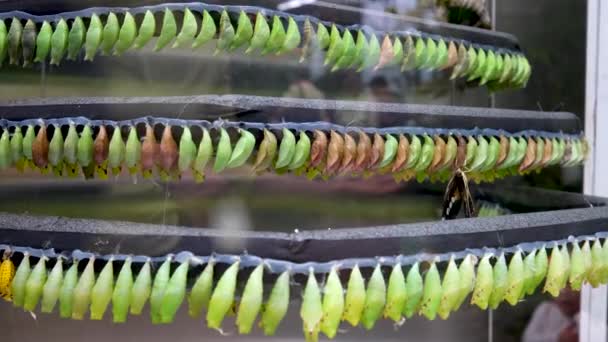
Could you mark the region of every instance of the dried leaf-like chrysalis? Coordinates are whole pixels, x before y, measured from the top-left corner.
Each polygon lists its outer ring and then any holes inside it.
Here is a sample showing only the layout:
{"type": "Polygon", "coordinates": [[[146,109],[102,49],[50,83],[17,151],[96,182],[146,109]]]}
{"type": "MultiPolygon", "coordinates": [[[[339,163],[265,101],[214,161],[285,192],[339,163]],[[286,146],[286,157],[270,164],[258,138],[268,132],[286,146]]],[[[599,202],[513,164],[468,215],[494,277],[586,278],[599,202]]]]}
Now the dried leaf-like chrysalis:
{"type": "Polygon", "coordinates": [[[375,268],[367,285],[364,309],[361,318],[361,323],[366,330],[371,330],[374,326],[376,322],[382,315],[386,301],[386,286],[381,269],[379,264],[375,268]]]}
{"type": "Polygon", "coordinates": [[[168,257],[159,268],[155,274],[150,295],[150,309],[151,319],[153,324],[157,324],[162,322],[162,318],[161,314],[163,297],[168,284],[170,279],[170,273],[171,257],[168,257]]]}
{"type": "Polygon", "coordinates": [[[382,168],[387,166],[392,163],[397,153],[398,145],[398,141],[393,135],[387,134],[386,136],[386,140],[384,144],[384,150],[382,159],[377,167],[382,168]]]}
{"type": "MultiPolygon", "coordinates": [[[[137,130],[135,126],[132,126],[130,129],[125,148],[125,163],[129,170],[130,174],[135,174],[140,164],[142,153],[141,151],[142,147],[137,134],[137,130]]],[[[67,143],[67,137],[66,140],[67,143]]]]}
{"type": "Polygon", "coordinates": [[[243,45],[249,41],[253,35],[253,27],[249,18],[247,14],[243,11],[241,11],[238,18],[235,36],[234,37],[230,45],[230,49],[233,50],[243,45]]]}
{"type": "Polygon", "coordinates": [[[477,137],[478,144],[475,149],[475,156],[471,164],[470,169],[472,171],[479,171],[483,169],[485,163],[488,158],[489,142],[481,135],[477,137]]]}
{"type": "Polygon", "coordinates": [[[262,54],[273,53],[278,53],[283,46],[286,37],[286,33],[282,22],[280,17],[274,15],[271,27],[270,35],[262,52],[262,54]]]}
{"type": "Polygon", "coordinates": [[[67,60],[75,60],[78,55],[79,54],[84,43],[86,33],[86,29],[83,21],[80,17],[76,17],[72,23],[72,26],[69,32],[68,38],[67,55],[67,60]]]}
{"type": "Polygon", "coordinates": [[[332,130],[330,134],[330,141],[328,146],[327,159],[325,170],[325,173],[329,175],[337,171],[341,163],[342,158],[344,149],[344,140],[341,134],[337,133],[332,130]]]}
{"type": "Polygon", "coordinates": [[[447,319],[454,308],[460,296],[460,274],[453,256],[452,256],[449,262],[443,278],[442,288],[439,306],[437,309],[437,313],[443,320],[447,319]]]}
{"type": "Polygon", "coordinates": [[[112,305],[113,323],[125,323],[128,315],[134,281],[131,267],[132,261],[129,256],[124,262],[119,272],[112,294],[112,305]]]}
{"type": "Polygon", "coordinates": [[[263,298],[263,264],[260,264],[253,270],[248,279],[242,294],[237,313],[236,322],[237,327],[240,334],[246,334],[250,333],[261,307],[263,298]]]}
{"type": "Polygon", "coordinates": [[[417,162],[414,168],[418,172],[426,170],[431,164],[434,157],[434,153],[435,147],[433,139],[429,135],[425,134],[424,137],[424,143],[422,146],[420,157],[417,162]]]}
{"type": "Polygon", "coordinates": [[[133,44],[135,48],[139,49],[145,46],[150,40],[153,37],[156,30],[156,23],[154,15],[150,10],[147,10],[141,23],[139,27],[138,34],[133,44]]]}
{"type": "Polygon", "coordinates": [[[534,161],[530,167],[530,169],[534,169],[541,166],[542,161],[544,157],[544,153],[545,149],[544,145],[544,141],[541,137],[536,137],[535,141],[536,145],[536,149],[534,161]]]}
{"type": "Polygon", "coordinates": [[[332,67],[331,71],[335,71],[342,68],[347,68],[352,64],[356,57],[356,47],[354,39],[352,35],[348,29],[345,29],[342,39],[342,43],[343,47],[341,55],[337,60],[333,67],[332,67]]]}
{"type": "Polygon", "coordinates": [[[374,169],[379,167],[379,163],[383,160],[383,156],[385,149],[385,144],[384,140],[377,132],[374,136],[373,145],[372,145],[370,162],[369,164],[369,168],[374,169]]]}
{"type": "Polygon", "coordinates": [[[345,173],[352,171],[354,169],[357,155],[357,144],[353,137],[349,134],[345,132],[344,139],[344,154],[341,165],[339,169],[340,172],[345,173]]]}
{"type": "Polygon", "coordinates": [[[491,295],[493,293],[494,283],[494,278],[492,266],[489,261],[491,256],[490,254],[485,254],[481,260],[477,269],[477,275],[475,283],[475,286],[471,300],[471,304],[476,305],[481,309],[484,310],[488,308],[491,295]]]}
{"type": "Polygon", "coordinates": [[[192,44],[192,48],[197,48],[203,45],[212,39],[216,36],[217,27],[214,20],[207,10],[203,10],[202,16],[201,29],[198,35],[192,44]]]}
{"type": "Polygon", "coordinates": [[[255,162],[253,167],[256,172],[260,172],[269,168],[274,160],[277,152],[277,143],[276,136],[270,131],[264,128],[264,137],[258,149],[255,162]]]}
{"type": "MultiPolygon", "coordinates": [[[[102,34],[101,46],[101,50],[104,55],[109,55],[112,51],[117,40],[118,40],[120,28],[119,22],[117,17],[114,13],[110,12],[107,17],[105,25],[102,34]]],[[[54,45],[51,46],[54,48],[54,45]]]]}
{"type": "Polygon", "coordinates": [[[435,136],[434,139],[434,143],[435,147],[432,161],[430,166],[429,167],[429,171],[433,172],[436,171],[439,167],[444,158],[445,154],[446,144],[444,140],[439,136],[435,136]]]}
{"type": "Polygon", "coordinates": [[[39,129],[37,136],[32,145],[32,157],[34,164],[38,167],[42,169],[46,168],[48,164],[49,142],[47,136],[46,125],[42,124],[39,129]]]}
{"type": "Polygon", "coordinates": [[[422,143],[418,136],[414,135],[411,138],[411,142],[409,147],[408,154],[407,162],[405,166],[406,169],[409,169],[415,166],[420,158],[421,154],[422,147],[422,143]]]}
{"type": "Polygon", "coordinates": [[[306,164],[310,155],[311,143],[309,138],[305,131],[300,131],[299,139],[295,147],[294,155],[287,169],[294,170],[298,169],[306,164]]]}
{"type": "Polygon", "coordinates": [[[458,47],[457,59],[457,63],[455,64],[450,77],[450,80],[453,80],[459,77],[464,76],[470,65],[471,60],[469,58],[469,54],[465,46],[461,43],[458,47]]]}
{"type": "Polygon", "coordinates": [[[553,142],[551,139],[545,138],[544,141],[544,148],[542,158],[538,166],[536,167],[543,167],[549,165],[550,162],[553,155],[553,142]]]}
{"type": "Polygon", "coordinates": [[[292,17],[288,17],[288,24],[286,32],[285,39],[281,48],[279,52],[280,53],[288,52],[296,48],[300,45],[301,40],[301,36],[299,30],[298,25],[292,17]]]}
{"type": "Polygon", "coordinates": [[[47,277],[46,261],[47,257],[41,257],[37,263],[31,271],[25,283],[24,294],[24,301],[23,306],[24,310],[29,311],[34,311],[37,306],[43,291],[43,287],[46,281],[47,277]]]}
{"type": "Polygon", "coordinates": [[[237,261],[230,266],[222,275],[217,284],[211,296],[206,317],[207,325],[209,328],[216,329],[221,329],[221,324],[225,316],[233,306],[238,272],[240,262],[237,261]]]}
{"type": "Polygon", "coordinates": [[[120,55],[128,50],[134,43],[137,36],[137,28],[134,17],[128,12],[126,12],[123,21],[123,23],[119,32],[119,35],[114,47],[114,55],[120,55]]]}
{"type": "Polygon", "coordinates": [[[169,44],[176,36],[177,32],[177,26],[173,12],[167,8],[165,8],[162,25],[161,31],[156,43],[154,50],[159,51],[169,44]]]}
{"type": "Polygon", "coordinates": [[[393,268],[390,275],[387,288],[386,305],[384,309],[384,317],[389,318],[396,322],[400,322],[401,321],[407,297],[406,282],[405,277],[403,273],[401,263],[396,263],[393,268]]]}
{"type": "Polygon", "coordinates": [[[527,142],[527,146],[524,160],[521,163],[519,167],[519,171],[522,172],[528,169],[534,164],[536,157],[536,144],[535,140],[531,137],[528,137],[527,142]]]}
{"type": "Polygon", "coordinates": [[[179,157],[177,144],[174,139],[171,130],[171,126],[165,125],[162,136],[159,149],[160,165],[163,171],[167,174],[172,174],[177,167],[178,159],[179,157]]]}
{"type": "Polygon", "coordinates": [[[458,269],[459,273],[459,286],[458,295],[456,300],[452,308],[452,311],[455,311],[460,308],[460,307],[467,297],[473,290],[475,286],[475,265],[476,259],[473,255],[469,254],[464,257],[460,264],[458,269]]]}
{"type": "Polygon", "coordinates": [[[498,157],[496,161],[495,165],[498,166],[502,165],[505,161],[508,155],[509,151],[509,141],[504,135],[500,135],[500,145],[498,157]]]}
{"type": "Polygon", "coordinates": [[[101,320],[103,317],[108,305],[111,301],[114,288],[114,282],[113,259],[110,259],[105,265],[99,275],[92,289],[91,295],[90,316],[91,320],[101,320]]]}
{"type": "Polygon", "coordinates": [[[584,258],[580,247],[578,241],[574,241],[570,260],[571,262],[571,271],[569,277],[570,286],[574,290],[580,290],[585,279],[586,275],[586,271],[584,258]]]}
{"type": "MultiPolygon", "coordinates": [[[[194,15],[188,7],[184,11],[182,26],[180,32],[177,36],[172,48],[180,47],[186,47],[192,44],[196,35],[198,31],[198,24],[194,15]]],[[[247,36],[247,41],[249,38],[247,36]]],[[[241,42],[244,43],[245,41],[241,42]]]]}
{"type": "Polygon", "coordinates": [[[36,24],[30,18],[26,23],[23,30],[22,39],[21,46],[22,44],[23,64],[24,67],[30,66],[34,58],[35,51],[36,47],[36,43],[37,33],[36,24]]]}
{"type": "Polygon", "coordinates": [[[150,297],[152,289],[152,282],[151,267],[149,259],[144,264],[136,277],[131,291],[130,312],[133,315],[139,315],[141,314],[146,303],[150,297]]]}
{"type": "Polygon", "coordinates": [[[489,300],[489,305],[491,309],[496,309],[503,300],[509,284],[508,273],[508,269],[505,258],[504,253],[501,253],[496,262],[493,269],[493,286],[492,293],[489,300]]]}
{"type": "Polygon", "coordinates": [[[69,318],[72,316],[73,304],[73,296],[74,290],[78,282],[78,261],[74,261],[72,265],[65,274],[61,286],[59,298],[60,308],[60,318],[69,318]]]}
{"type": "Polygon", "coordinates": [[[327,153],[328,140],[327,136],[324,132],[319,130],[314,130],[314,140],[311,149],[310,167],[316,167],[320,165],[325,162],[327,153]]]}
{"type": "Polygon", "coordinates": [[[119,174],[122,166],[122,164],[125,159],[126,147],[124,142],[122,139],[122,134],[120,126],[115,126],[112,135],[112,139],[110,139],[110,145],[108,149],[108,166],[112,171],[115,175],[119,174]]]}
{"type": "Polygon", "coordinates": [[[362,171],[368,168],[370,163],[372,144],[371,140],[367,134],[362,131],[359,131],[359,137],[357,147],[357,155],[355,163],[355,171],[362,171]]]}
{"type": "Polygon", "coordinates": [[[95,284],[94,262],[95,258],[90,258],[84,270],[80,276],[73,291],[72,308],[71,319],[80,320],[84,319],[85,315],[89,308],[91,300],[91,296],[92,290],[95,284]]]}
{"type": "Polygon", "coordinates": [[[385,66],[390,64],[393,60],[394,54],[393,44],[390,38],[390,36],[386,35],[383,40],[381,45],[380,56],[378,63],[374,68],[375,71],[385,66]]]}
{"type": "Polygon", "coordinates": [[[160,319],[163,324],[172,323],[186,295],[186,286],[188,275],[189,263],[189,259],[185,259],[180,264],[171,276],[164,290],[160,306],[160,319]]]}
{"type": "Polygon", "coordinates": [[[303,330],[306,340],[316,342],[318,339],[318,334],[320,330],[320,326],[323,315],[323,309],[320,289],[312,269],[309,272],[308,279],[303,293],[300,314],[303,324],[303,330]]]}
{"type": "Polygon", "coordinates": [[[62,283],[63,283],[63,258],[57,258],[53,267],[49,274],[42,290],[41,312],[46,313],[50,313],[53,311],[56,304],[59,298],[62,283]]]}
{"type": "Polygon", "coordinates": [[[545,284],[543,292],[547,292],[553,296],[553,297],[557,297],[562,289],[561,285],[561,281],[563,273],[563,256],[558,246],[556,244],[552,250],[547,272],[545,284]]]}
{"type": "Polygon", "coordinates": [[[442,287],[440,275],[434,262],[432,262],[430,267],[425,276],[424,283],[424,290],[420,310],[420,314],[425,316],[428,320],[434,320],[436,316],[442,296],[442,287]]]}
{"type": "MultiPolygon", "coordinates": [[[[154,128],[150,125],[146,123],[146,134],[141,145],[141,167],[143,175],[147,178],[151,176],[154,168],[159,163],[160,151],[160,147],[156,139],[154,132],[154,128]]],[[[128,144],[127,147],[128,150],[128,144]]]]}
{"type": "Polygon", "coordinates": [[[19,18],[13,17],[11,23],[8,33],[8,49],[9,61],[11,65],[16,65],[20,64],[22,54],[21,41],[22,43],[23,26],[19,18]]]}
{"type": "Polygon", "coordinates": [[[77,157],[79,165],[84,168],[92,164],[93,160],[94,151],[94,147],[93,132],[90,125],[85,125],[81,133],[77,146],[77,157]]]}
{"type": "Polygon", "coordinates": [[[188,298],[188,305],[189,303],[188,312],[191,318],[197,318],[200,316],[203,309],[208,307],[213,288],[213,278],[215,262],[211,259],[207,264],[202,272],[193,285],[188,298]]]}
{"type": "MultiPolygon", "coordinates": [[[[251,39],[250,44],[245,53],[249,53],[255,50],[262,50],[266,45],[270,35],[270,28],[268,24],[264,15],[260,11],[256,15],[254,28],[253,29],[253,35],[251,39]]],[[[305,37],[309,37],[306,34],[306,24],[304,27],[305,37]]],[[[307,20],[310,26],[310,23],[307,18],[307,20]]]]}
{"type": "Polygon", "coordinates": [[[293,159],[295,154],[296,146],[296,141],[295,136],[288,128],[283,128],[282,133],[282,138],[279,147],[278,155],[275,166],[276,169],[280,169],[289,166],[293,159]]]}
{"type": "Polygon", "coordinates": [[[324,289],[322,305],[323,313],[320,329],[330,339],[334,338],[337,332],[344,310],[344,292],[335,265],[331,270],[328,276],[324,289]]]}
{"type": "Polygon", "coordinates": [[[68,26],[66,21],[62,18],[56,25],[53,33],[51,37],[51,56],[50,65],[59,65],[66,51],[68,44],[68,35],[69,31],[68,26]]]}
{"type": "Polygon", "coordinates": [[[102,37],[103,25],[100,18],[97,14],[93,13],[90,20],[85,39],[85,55],[84,60],[87,61],[93,61],[93,60],[102,41],[102,37]]]}
{"type": "Polygon", "coordinates": [[[330,40],[329,47],[327,51],[324,63],[326,65],[335,64],[342,55],[344,50],[344,46],[342,38],[340,32],[334,23],[331,28],[330,35],[330,40]]]}
{"type": "Polygon", "coordinates": [[[409,155],[408,151],[410,146],[409,141],[403,134],[399,134],[399,140],[397,152],[395,159],[391,168],[391,172],[395,173],[402,170],[406,164],[409,155]]]}
{"type": "Polygon", "coordinates": [[[364,280],[360,272],[358,265],[356,265],[351,271],[349,280],[347,285],[347,289],[345,297],[345,307],[342,319],[347,321],[353,326],[357,326],[361,319],[365,305],[366,298],[366,293],[364,280]]]}
{"type": "Polygon", "coordinates": [[[109,140],[105,126],[99,126],[99,131],[94,141],[94,161],[98,175],[103,179],[107,178],[107,162],[109,154],[109,140]]]}
{"type": "Polygon", "coordinates": [[[313,48],[316,48],[318,43],[316,37],[316,33],[309,19],[310,18],[306,18],[303,27],[303,33],[304,37],[303,39],[301,56],[299,62],[302,63],[312,54],[313,48]]]}
{"type": "Polygon", "coordinates": [[[371,34],[369,40],[368,48],[368,52],[362,64],[359,68],[358,71],[371,68],[377,65],[380,59],[381,49],[380,44],[375,34],[371,34]]]}
{"type": "Polygon", "coordinates": [[[407,318],[411,318],[414,313],[418,312],[421,301],[423,296],[424,288],[422,276],[420,275],[419,268],[419,264],[416,262],[410,269],[407,275],[406,280],[406,301],[403,309],[403,313],[407,318]]]}
{"type": "Polygon", "coordinates": [[[415,68],[415,56],[416,52],[414,40],[413,40],[411,35],[407,35],[404,41],[403,48],[404,52],[404,56],[401,65],[401,72],[411,70],[415,68]]]}
{"type": "Polygon", "coordinates": [[[290,297],[289,271],[284,271],[277,279],[271,291],[270,295],[263,311],[260,323],[265,335],[273,335],[280,323],[287,313],[290,297]]]}
{"type": "Polygon", "coordinates": [[[204,179],[204,174],[205,168],[208,162],[213,155],[213,148],[211,138],[209,133],[207,129],[203,128],[203,133],[198,149],[196,157],[194,164],[193,173],[194,171],[196,181],[199,182],[204,179]]]}
{"type": "Polygon", "coordinates": [[[525,271],[524,264],[520,250],[518,250],[511,258],[508,268],[508,284],[504,299],[513,306],[517,304],[522,295],[524,288],[524,281],[525,271]]]}
{"type": "Polygon", "coordinates": [[[447,57],[444,64],[442,66],[443,70],[454,66],[458,63],[458,49],[455,44],[454,41],[450,41],[447,48],[447,57]]]}

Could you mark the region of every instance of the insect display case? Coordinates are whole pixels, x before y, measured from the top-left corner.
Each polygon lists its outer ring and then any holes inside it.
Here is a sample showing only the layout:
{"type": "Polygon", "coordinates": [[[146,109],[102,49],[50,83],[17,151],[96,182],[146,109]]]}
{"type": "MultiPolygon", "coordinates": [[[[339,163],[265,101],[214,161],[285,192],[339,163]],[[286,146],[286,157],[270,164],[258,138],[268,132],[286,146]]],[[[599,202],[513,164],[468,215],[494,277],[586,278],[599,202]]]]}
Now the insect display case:
{"type": "Polygon", "coordinates": [[[478,326],[480,340],[487,339],[488,311],[519,305],[538,292],[557,297],[566,286],[578,291],[584,282],[596,286],[608,282],[608,245],[604,228],[608,216],[605,199],[528,187],[517,182],[524,176],[560,167],[580,167],[589,152],[579,119],[572,113],[497,109],[486,106],[489,93],[525,88],[533,68],[515,37],[503,33],[436,21],[405,19],[395,14],[373,13],[357,19],[341,10],[265,2],[203,3],[154,3],[141,7],[128,1],[74,3],[9,3],[0,5],[0,85],[5,102],[0,104],[1,213],[0,218],[0,288],[12,338],[21,338],[32,317],[56,335],[72,339],[99,331],[99,339],[156,335],[159,340],[177,336],[223,340],[275,336],[316,341],[320,337],[362,339],[370,336],[451,339],[454,332],[470,340],[456,322],[467,320],[478,326]]]}

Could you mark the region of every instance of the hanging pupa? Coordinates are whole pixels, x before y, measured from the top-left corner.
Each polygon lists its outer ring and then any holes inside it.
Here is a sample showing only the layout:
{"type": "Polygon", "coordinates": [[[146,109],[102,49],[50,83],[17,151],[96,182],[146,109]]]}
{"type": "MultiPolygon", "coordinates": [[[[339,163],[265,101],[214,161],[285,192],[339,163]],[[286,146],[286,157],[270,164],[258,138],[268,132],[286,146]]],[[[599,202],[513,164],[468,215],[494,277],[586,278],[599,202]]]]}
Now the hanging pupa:
{"type": "Polygon", "coordinates": [[[150,294],[150,310],[151,320],[153,324],[158,324],[162,322],[161,311],[164,294],[168,283],[170,279],[170,270],[171,266],[172,256],[168,256],[165,260],[161,265],[154,276],[154,280],[152,284],[152,288],[150,294]]]}
{"type": "Polygon", "coordinates": [[[357,264],[351,271],[347,287],[345,298],[345,307],[342,319],[348,322],[353,326],[357,326],[360,322],[362,313],[365,306],[365,298],[366,294],[365,289],[365,283],[358,266],[357,264]]]}
{"type": "Polygon", "coordinates": [[[236,324],[238,328],[239,334],[249,334],[257,317],[262,305],[263,295],[263,281],[264,267],[262,263],[253,270],[248,279],[242,294],[237,313],[236,324]]]}
{"type": "Polygon", "coordinates": [[[59,298],[61,289],[61,286],[63,282],[63,258],[56,258],[55,264],[51,270],[44,285],[42,292],[41,309],[41,313],[51,313],[54,309],[59,298]]]}
{"type": "Polygon", "coordinates": [[[384,317],[392,319],[396,324],[402,320],[402,315],[407,297],[406,282],[402,269],[401,263],[396,263],[393,268],[390,275],[387,288],[386,305],[384,311],[384,317]]]}
{"type": "Polygon", "coordinates": [[[210,260],[206,265],[203,271],[193,285],[188,298],[188,312],[191,318],[197,318],[200,316],[203,309],[208,307],[209,302],[213,288],[213,281],[214,261],[210,260]]]}
{"type": "Polygon", "coordinates": [[[73,306],[73,296],[74,290],[78,282],[78,266],[79,262],[78,260],[74,260],[71,266],[65,274],[61,285],[59,297],[60,311],[60,318],[69,318],[72,316],[73,306]]]}
{"type": "Polygon", "coordinates": [[[460,296],[460,274],[453,256],[451,257],[444,275],[443,282],[441,286],[442,289],[440,302],[436,313],[443,319],[447,319],[454,308],[460,296]]]}
{"type": "Polygon", "coordinates": [[[110,148],[108,134],[107,136],[107,131],[104,125],[101,125],[94,141],[94,152],[93,156],[94,162],[96,168],[96,172],[101,179],[107,179],[108,174],[107,169],[108,164],[109,148],[110,148]]]}
{"type": "Polygon", "coordinates": [[[490,263],[491,254],[487,253],[482,258],[478,266],[476,279],[472,297],[471,298],[471,305],[477,305],[481,310],[485,310],[489,307],[489,302],[494,286],[494,278],[492,266],[490,263]]]}
{"type": "Polygon", "coordinates": [[[42,294],[43,288],[46,281],[47,280],[46,257],[41,257],[36,264],[32,270],[25,284],[24,310],[29,311],[34,311],[37,306],[42,294]]]}
{"type": "Polygon", "coordinates": [[[521,253],[522,254],[521,250],[517,250],[511,258],[508,268],[507,283],[507,287],[504,298],[507,302],[513,306],[517,304],[522,295],[524,288],[524,279],[525,271],[524,264],[521,253]]]}
{"type": "Polygon", "coordinates": [[[133,315],[140,315],[151,294],[152,288],[152,280],[150,260],[147,260],[142,267],[139,272],[135,280],[131,291],[130,312],[133,315]]]}
{"type": "Polygon", "coordinates": [[[323,314],[321,321],[320,329],[328,338],[332,339],[336,336],[338,329],[344,310],[344,291],[337,272],[337,266],[333,266],[328,276],[324,287],[322,304],[323,314]]]}
{"type": "Polygon", "coordinates": [[[132,261],[131,257],[128,257],[123,264],[118,275],[112,294],[112,314],[114,323],[122,323],[126,322],[128,312],[131,300],[133,284],[134,284],[131,264],[132,266],[132,261]]]}
{"type": "Polygon", "coordinates": [[[80,276],[73,291],[72,308],[71,318],[75,320],[80,320],[84,319],[85,315],[89,308],[91,301],[91,296],[92,290],[95,284],[95,279],[94,264],[95,258],[91,256],[84,270],[80,276]]]}
{"type": "Polygon", "coordinates": [[[430,267],[425,276],[423,295],[420,307],[420,314],[431,320],[435,320],[442,296],[442,285],[440,276],[434,261],[432,262],[430,267]]]}
{"type": "Polygon", "coordinates": [[[563,271],[563,256],[558,246],[556,244],[552,250],[549,261],[545,283],[544,287],[543,292],[547,292],[554,297],[558,296],[562,288],[561,286],[561,282],[563,271]]]}
{"type": "Polygon", "coordinates": [[[260,323],[265,335],[269,336],[274,334],[278,326],[287,313],[290,297],[290,287],[289,280],[290,276],[288,271],[284,271],[277,279],[272,289],[267,301],[264,306],[260,323]]]}
{"type": "Polygon", "coordinates": [[[91,292],[90,319],[93,320],[100,320],[102,319],[109,304],[112,299],[112,294],[114,290],[114,281],[113,260],[112,256],[106,263],[99,274],[91,292]]]}
{"type": "Polygon", "coordinates": [[[25,253],[22,260],[17,268],[16,272],[11,284],[11,291],[13,298],[13,303],[14,307],[24,307],[26,286],[27,280],[31,272],[30,262],[28,253],[25,253]]]}
{"type": "Polygon", "coordinates": [[[322,304],[321,293],[316,279],[311,267],[309,272],[308,279],[303,293],[300,314],[303,324],[303,331],[307,342],[314,342],[318,341],[318,335],[320,330],[320,326],[323,315],[323,308],[322,304]]]}
{"type": "Polygon", "coordinates": [[[238,260],[230,266],[222,275],[220,279],[219,279],[210,299],[206,318],[208,327],[213,329],[220,330],[222,322],[224,318],[233,305],[234,301],[237,277],[240,264],[238,260]]]}
{"type": "Polygon", "coordinates": [[[187,258],[180,263],[180,264],[170,277],[163,292],[159,310],[160,321],[164,324],[172,323],[178,311],[186,296],[186,287],[190,260],[187,258]]]}

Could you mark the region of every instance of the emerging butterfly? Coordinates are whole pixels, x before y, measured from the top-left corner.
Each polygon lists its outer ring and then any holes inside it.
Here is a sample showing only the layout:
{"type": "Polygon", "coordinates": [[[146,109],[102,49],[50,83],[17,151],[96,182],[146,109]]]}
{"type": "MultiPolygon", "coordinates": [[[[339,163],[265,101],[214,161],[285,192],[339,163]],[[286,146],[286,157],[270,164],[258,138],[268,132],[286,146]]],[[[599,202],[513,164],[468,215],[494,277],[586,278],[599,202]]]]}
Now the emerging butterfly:
{"type": "Polygon", "coordinates": [[[457,169],[452,176],[447,186],[444,196],[442,210],[442,220],[449,220],[457,217],[464,202],[465,217],[475,217],[475,208],[474,201],[471,195],[468,184],[468,180],[464,171],[457,169]]]}

